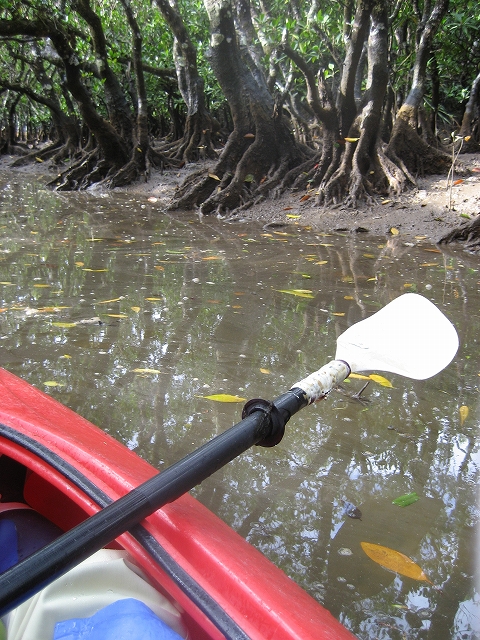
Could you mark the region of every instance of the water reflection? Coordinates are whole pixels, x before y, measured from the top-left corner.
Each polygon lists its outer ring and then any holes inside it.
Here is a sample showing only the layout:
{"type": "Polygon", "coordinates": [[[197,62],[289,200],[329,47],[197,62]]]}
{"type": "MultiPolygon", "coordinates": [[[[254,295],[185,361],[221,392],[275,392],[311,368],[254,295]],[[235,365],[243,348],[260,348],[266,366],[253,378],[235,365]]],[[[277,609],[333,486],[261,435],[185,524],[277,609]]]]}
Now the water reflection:
{"type": "Polygon", "coordinates": [[[480,358],[478,352],[480,270],[477,259],[451,249],[443,253],[421,241],[408,247],[397,237],[390,240],[318,235],[299,227],[270,231],[254,225],[228,225],[191,215],[174,218],[152,204],[121,195],[53,194],[21,175],[1,177],[0,214],[0,364],[50,394],[127,444],[160,469],[239,420],[240,406],[211,403],[204,396],[222,392],[249,397],[273,398],[334,356],[336,339],[349,325],[367,316],[404,291],[419,291],[441,307],[460,331],[461,349],[451,367],[424,383],[388,375],[392,388],[369,383],[366,405],[350,397],[363,386],[363,380],[350,380],[327,400],[294,416],[283,441],[274,450],[253,449],[195,489],[194,494],[317,598],[361,638],[473,638],[480,621],[479,597],[474,588],[473,564],[478,508],[476,500],[480,454],[478,443],[480,358]],[[362,540],[384,545],[413,558],[435,586],[390,573],[365,556],[359,545],[362,540]],[[421,500],[403,509],[392,504],[392,499],[415,490],[421,500]],[[344,499],[362,508],[362,520],[346,517],[344,499]],[[310,290],[312,298],[288,294],[284,290],[310,290]]]}

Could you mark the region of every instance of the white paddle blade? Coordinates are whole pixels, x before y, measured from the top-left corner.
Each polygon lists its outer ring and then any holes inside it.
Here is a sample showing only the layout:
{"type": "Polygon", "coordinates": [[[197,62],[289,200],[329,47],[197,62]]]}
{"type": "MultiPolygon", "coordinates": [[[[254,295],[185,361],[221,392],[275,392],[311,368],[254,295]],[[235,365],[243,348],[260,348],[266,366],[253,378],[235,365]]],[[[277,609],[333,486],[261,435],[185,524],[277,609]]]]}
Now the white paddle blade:
{"type": "Polygon", "coordinates": [[[370,317],[350,327],[337,340],[336,360],[345,360],[353,372],[376,370],[390,372],[419,380],[427,379],[438,373],[448,365],[456,354],[459,344],[457,332],[452,324],[436,306],[421,295],[410,293],[397,298],[370,317]]]}

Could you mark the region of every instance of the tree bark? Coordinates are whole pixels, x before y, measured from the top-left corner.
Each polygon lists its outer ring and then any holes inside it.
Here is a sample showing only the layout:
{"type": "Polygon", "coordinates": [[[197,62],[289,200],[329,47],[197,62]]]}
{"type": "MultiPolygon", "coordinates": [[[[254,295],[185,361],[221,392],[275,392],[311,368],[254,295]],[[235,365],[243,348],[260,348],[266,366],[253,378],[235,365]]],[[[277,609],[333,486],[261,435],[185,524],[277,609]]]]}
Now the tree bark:
{"type": "Polygon", "coordinates": [[[230,0],[219,3],[214,0],[204,0],[211,26],[211,44],[210,59],[214,72],[228,102],[232,114],[234,129],[213,171],[201,178],[197,175],[186,180],[171,208],[191,207],[200,204],[202,213],[223,212],[249,206],[279,184],[285,173],[302,159],[302,154],[281,111],[275,110],[275,103],[265,83],[245,62],[241,55],[234,24],[232,4],[230,0]]]}
{"type": "MultiPolygon", "coordinates": [[[[392,188],[395,174],[394,167],[385,162],[381,149],[381,125],[382,110],[388,82],[388,19],[385,1],[377,0],[370,8],[370,24],[367,47],[368,74],[366,91],[362,97],[358,114],[350,127],[341,164],[332,176],[323,182],[320,189],[319,203],[338,203],[343,201],[346,206],[356,207],[359,200],[367,200],[387,187],[387,182],[392,188]]],[[[357,17],[362,22],[366,20],[364,6],[361,11],[357,8],[357,17]]],[[[350,97],[348,101],[353,104],[354,84],[352,80],[349,84],[350,97]]],[[[346,70],[350,80],[355,78],[356,68],[346,70]]],[[[350,47],[354,49],[361,49],[358,40],[350,47]]],[[[355,56],[357,67],[361,60],[360,56],[355,56]]],[[[400,188],[395,184],[395,189],[400,188]]]]}
{"type": "Polygon", "coordinates": [[[174,151],[174,157],[185,162],[196,160],[200,157],[214,158],[216,156],[212,143],[212,134],[216,126],[214,121],[206,107],[203,78],[199,74],[197,64],[197,51],[188,34],[178,8],[176,0],[156,0],[156,3],[174,36],[174,59],[178,82],[178,87],[187,108],[187,116],[184,131],[183,139],[176,147],[174,151]]]}
{"type": "Polygon", "coordinates": [[[109,186],[114,187],[129,184],[142,174],[147,181],[149,169],[149,161],[148,156],[150,148],[148,126],[147,95],[143,71],[142,56],[142,34],[129,0],[120,0],[126,15],[132,35],[132,56],[135,75],[137,104],[136,130],[133,138],[132,153],[130,161],[109,179],[109,186]]]}
{"type": "Polygon", "coordinates": [[[354,21],[352,27],[348,40],[348,44],[345,58],[337,101],[337,109],[339,114],[340,130],[340,134],[343,138],[349,136],[350,128],[356,118],[357,112],[357,106],[355,100],[355,87],[357,79],[357,71],[361,58],[364,44],[368,36],[371,14],[376,0],[362,0],[357,3],[354,21]]]}
{"type": "Polygon", "coordinates": [[[440,149],[434,148],[423,138],[418,134],[419,118],[419,110],[423,101],[427,79],[427,64],[430,56],[433,39],[439,28],[442,20],[448,10],[449,0],[436,0],[434,6],[426,2],[424,6],[424,12],[417,28],[417,40],[416,51],[411,88],[397,115],[386,154],[392,161],[397,163],[400,158],[410,173],[440,173],[446,170],[450,163],[450,157],[440,149]]]}
{"type": "Polygon", "coordinates": [[[110,68],[107,50],[106,40],[101,20],[97,13],[90,7],[90,0],[74,0],[73,7],[82,18],[86,21],[90,28],[96,59],[96,65],[98,76],[103,82],[106,103],[109,116],[109,121],[124,141],[128,144],[132,145],[132,115],[128,106],[125,94],[117,78],[110,68]]]}
{"type": "MultiPolygon", "coordinates": [[[[86,124],[94,136],[99,148],[99,155],[103,161],[102,172],[104,176],[112,167],[117,169],[123,165],[128,158],[127,147],[112,125],[100,116],[82,80],[80,69],[80,64],[75,51],[72,47],[68,34],[63,31],[58,22],[49,20],[44,14],[39,20],[12,19],[0,21],[0,35],[10,36],[23,35],[29,35],[35,37],[49,37],[53,45],[64,64],[66,86],[78,105],[79,110],[86,124]]],[[[88,186],[89,180],[85,175],[89,168],[85,169],[83,186],[88,186]]],[[[71,184],[66,186],[71,189],[71,184]]]]}
{"type": "Polygon", "coordinates": [[[477,152],[480,148],[480,130],[479,126],[480,112],[480,72],[473,82],[470,94],[462,120],[459,136],[465,140],[463,152],[477,152]]]}

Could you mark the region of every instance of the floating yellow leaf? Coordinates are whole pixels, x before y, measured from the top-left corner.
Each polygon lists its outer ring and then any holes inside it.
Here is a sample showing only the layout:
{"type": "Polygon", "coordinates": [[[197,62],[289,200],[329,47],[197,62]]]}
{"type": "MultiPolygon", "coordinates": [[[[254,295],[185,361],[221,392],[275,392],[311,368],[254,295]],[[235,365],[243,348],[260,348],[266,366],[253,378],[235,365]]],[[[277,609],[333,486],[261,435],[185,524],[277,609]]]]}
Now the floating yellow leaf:
{"type": "Polygon", "coordinates": [[[35,157],[35,160],[40,163],[43,163],[44,161],[43,159],[39,157],[35,157]]]}
{"type": "Polygon", "coordinates": [[[71,355],[65,354],[61,356],[60,357],[60,358],[69,359],[73,358],[72,357],[71,355]]]}
{"type": "Polygon", "coordinates": [[[220,181],[220,179],[217,175],[210,173],[209,172],[208,177],[213,179],[217,181],[220,181]]]}
{"type": "Polygon", "coordinates": [[[276,291],[299,297],[310,298],[310,299],[314,298],[314,296],[311,290],[301,289],[289,289],[285,290],[276,290],[276,291]]]}
{"type": "Polygon", "coordinates": [[[354,373],[350,373],[349,378],[361,379],[365,380],[369,380],[372,379],[368,376],[361,374],[354,373]]]}
{"type": "Polygon", "coordinates": [[[393,386],[391,382],[387,379],[380,375],[376,374],[372,374],[368,377],[372,380],[376,382],[382,386],[393,388],[393,386]]]}
{"type": "Polygon", "coordinates": [[[88,272],[105,272],[109,270],[107,269],[98,269],[84,268],[81,270],[88,272]]]}
{"type": "Polygon", "coordinates": [[[390,233],[393,235],[397,235],[399,234],[399,230],[397,228],[393,227],[391,228],[390,229],[390,233]]]}
{"type": "Polygon", "coordinates": [[[39,283],[32,285],[37,288],[48,288],[52,286],[53,285],[47,284],[42,284],[39,283]]]}
{"type": "Polygon", "coordinates": [[[1,285],[12,286],[14,283],[6,281],[1,281],[0,283],[1,285]]]}
{"type": "Polygon", "coordinates": [[[229,403],[236,403],[243,402],[247,399],[237,396],[228,394],[215,394],[207,396],[197,396],[207,399],[218,402],[229,403]]]}
{"type": "Polygon", "coordinates": [[[318,261],[313,264],[319,265],[323,265],[328,263],[328,261],[326,260],[321,260],[323,261],[318,261]]]}
{"type": "Polygon", "coordinates": [[[388,199],[386,199],[381,201],[381,204],[384,205],[388,204],[392,202],[392,200],[388,199]]]}
{"type": "Polygon", "coordinates": [[[131,309],[133,311],[136,313],[138,313],[140,311],[140,307],[136,306],[132,306],[131,309]]]}
{"type": "Polygon", "coordinates": [[[160,297],[159,297],[146,297],[145,300],[152,301],[160,301],[164,299],[160,297]]]}
{"type": "Polygon", "coordinates": [[[76,326],[78,324],[75,322],[51,322],[52,326],[54,326],[62,328],[71,328],[76,326]]]}
{"type": "Polygon", "coordinates": [[[119,318],[123,319],[124,318],[128,318],[128,316],[124,314],[112,314],[108,313],[104,315],[108,315],[106,316],[114,318],[119,318]]]}
{"type": "Polygon", "coordinates": [[[469,413],[469,409],[467,405],[462,405],[459,409],[460,420],[460,424],[462,427],[464,423],[467,418],[469,413]]]}
{"type": "Polygon", "coordinates": [[[44,382],[44,385],[48,387],[62,387],[66,385],[63,383],[57,383],[59,382],[49,380],[44,382]]]}
{"type": "Polygon", "coordinates": [[[220,260],[224,259],[220,256],[208,256],[206,257],[202,257],[203,262],[204,261],[220,260]]]}
{"type": "Polygon", "coordinates": [[[419,265],[421,267],[429,267],[438,266],[438,263],[432,262],[428,263],[424,263],[419,265]]]}
{"type": "Polygon", "coordinates": [[[421,581],[425,581],[432,584],[419,565],[417,564],[407,556],[397,551],[384,546],[366,542],[360,542],[361,546],[364,552],[374,561],[384,567],[396,573],[421,581]]]}
{"type": "Polygon", "coordinates": [[[344,298],[346,300],[354,300],[354,297],[353,296],[345,295],[344,298]]]}
{"type": "Polygon", "coordinates": [[[120,296],[120,297],[113,299],[105,300],[96,302],[95,304],[105,304],[117,302],[125,298],[123,297],[125,296],[120,296]]]}
{"type": "Polygon", "coordinates": [[[301,218],[301,215],[291,214],[287,214],[286,217],[290,219],[297,219],[301,218]]]}
{"type": "Polygon", "coordinates": [[[80,261],[76,261],[75,264],[75,265],[79,267],[83,267],[84,266],[84,262],[80,261]]]}
{"type": "Polygon", "coordinates": [[[0,308],[0,313],[2,313],[8,310],[8,308],[0,308]]]}
{"type": "Polygon", "coordinates": [[[156,265],[155,264],[154,269],[161,271],[164,271],[164,267],[160,265],[156,265]]]}
{"type": "Polygon", "coordinates": [[[271,373],[270,370],[264,368],[260,368],[260,372],[264,374],[268,374],[267,375],[271,373]]]}
{"type": "Polygon", "coordinates": [[[345,316],[345,312],[332,312],[332,315],[337,316],[341,316],[339,317],[345,316]]]}
{"type": "Polygon", "coordinates": [[[133,372],[137,373],[154,374],[159,374],[163,373],[159,370],[150,368],[135,368],[134,370],[133,368],[133,372]]]}
{"type": "Polygon", "coordinates": [[[361,138],[357,137],[346,137],[343,139],[347,142],[352,142],[350,143],[356,142],[361,138]]]}

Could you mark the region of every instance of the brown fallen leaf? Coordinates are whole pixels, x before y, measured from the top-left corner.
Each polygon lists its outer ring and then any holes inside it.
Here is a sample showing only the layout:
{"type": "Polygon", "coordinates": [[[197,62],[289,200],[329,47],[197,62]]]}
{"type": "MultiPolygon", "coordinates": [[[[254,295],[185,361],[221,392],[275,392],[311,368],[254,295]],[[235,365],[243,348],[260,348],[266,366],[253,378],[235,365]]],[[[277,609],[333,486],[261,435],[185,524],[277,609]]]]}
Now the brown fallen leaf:
{"type": "Polygon", "coordinates": [[[425,581],[433,585],[419,565],[402,553],[384,546],[366,542],[360,542],[361,546],[364,552],[376,563],[394,572],[419,581],[425,581]]]}

